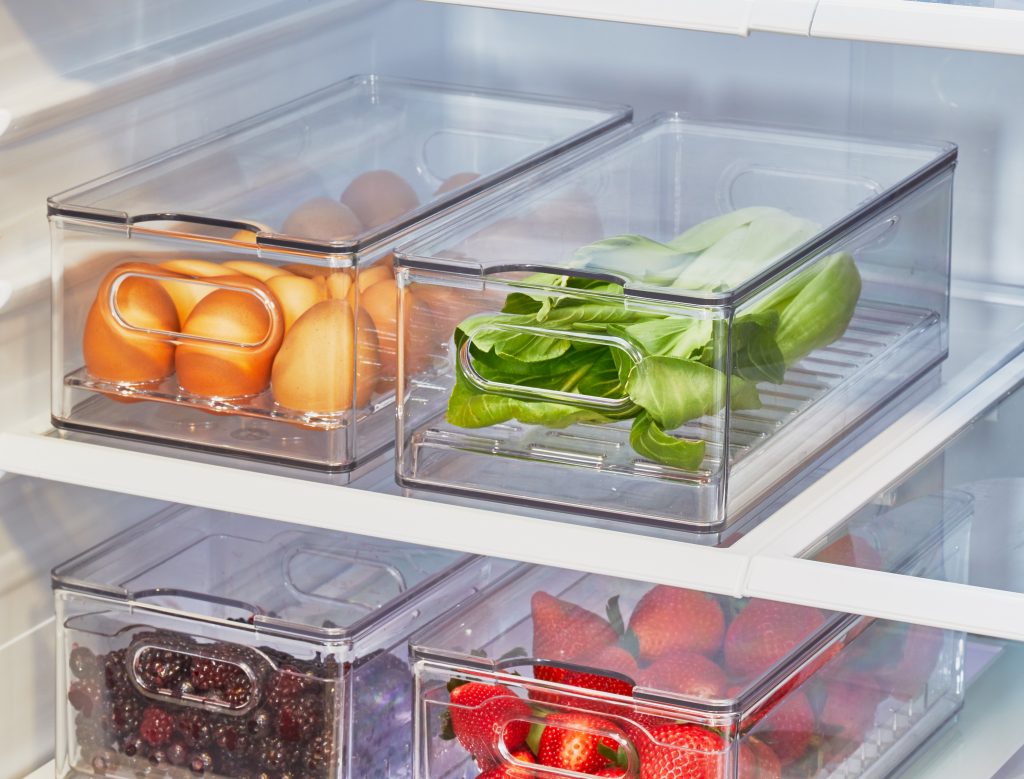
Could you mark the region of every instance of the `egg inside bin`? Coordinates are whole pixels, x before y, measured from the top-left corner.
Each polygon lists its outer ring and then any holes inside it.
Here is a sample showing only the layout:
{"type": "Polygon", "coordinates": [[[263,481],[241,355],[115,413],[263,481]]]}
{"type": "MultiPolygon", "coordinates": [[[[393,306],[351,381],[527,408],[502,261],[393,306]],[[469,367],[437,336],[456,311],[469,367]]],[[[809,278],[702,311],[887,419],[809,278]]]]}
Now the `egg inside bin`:
{"type": "Polygon", "coordinates": [[[350,209],[367,229],[377,228],[413,210],[419,206],[419,199],[411,185],[401,176],[390,170],[381,169],[364,172],[353,179],[340,196],[340,201],[350,209]]]}

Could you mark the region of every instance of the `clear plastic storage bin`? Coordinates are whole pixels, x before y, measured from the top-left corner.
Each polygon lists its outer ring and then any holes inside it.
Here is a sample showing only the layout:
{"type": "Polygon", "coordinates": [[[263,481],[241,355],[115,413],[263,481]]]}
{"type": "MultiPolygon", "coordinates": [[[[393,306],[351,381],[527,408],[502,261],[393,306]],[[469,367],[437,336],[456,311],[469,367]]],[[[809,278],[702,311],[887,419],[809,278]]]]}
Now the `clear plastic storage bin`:
{"type": "MultiPolygon", "coordinates": [[[[834,779],[887,777],[961,707],[964,634],[757,599],[741,599],[561,570],[520,566],[453,613],[412,637],[416,691],[416,779],[547,779],[699,777],[703,779],[834,779]]],[[[953,496],[926,500],[915,509],[948,513],[950,537],[925,539],[917,549],[876,547],[871,531],[848,534],[818,550],[820,560],[940,576],[960,576],[966,568],[969,502],[953,496]],[[955,539],[959,544],[958,565],[939,552],[955,539]]]]}
{"type": "Polygon", "coordinates": [[[197,509],[174,510],[158,516],[58,567],[54,572],[58,633],[58,683],[57,776],[136,777],[140,776],[293,777],[330,779],[411,776],[412,681],[407,648],[409,634],[484,585],[509,565],[472,556],[197,509]]]}
{"type": "MultiPolygon", "coordinates": [[[[51,198],[49,205],[54,254],[53,419],[57,427],[110,433],[342,471],[372,459],[394,443],[393,404],[396,371],[397,297],[391,263],[393,242],[446,209],[517,172],[628,121],[628,109],[360,75],[137,166],[51,198]]],[[[425,369],[441,346],[429,302],[420,306],[418,346],[425,369]]]]}
{"type": "Polygon", "coordinates": [[[405,485],[464,492],[714,532],[753,509],[792,474],[809,463],[946,356],[952,183],[957,149],[952,145],[909,145],[764,128],[693,122],[668,113],[524,176],[402,246],[397,251],[405,333],[400,385],[399,479],[405,485]],[[420,331],[444,324],[444,345],[429,362],[423,359],[420,331]],[[424,319],[417,312],[438,299],[449,301],[440,318],[424,319]]]}

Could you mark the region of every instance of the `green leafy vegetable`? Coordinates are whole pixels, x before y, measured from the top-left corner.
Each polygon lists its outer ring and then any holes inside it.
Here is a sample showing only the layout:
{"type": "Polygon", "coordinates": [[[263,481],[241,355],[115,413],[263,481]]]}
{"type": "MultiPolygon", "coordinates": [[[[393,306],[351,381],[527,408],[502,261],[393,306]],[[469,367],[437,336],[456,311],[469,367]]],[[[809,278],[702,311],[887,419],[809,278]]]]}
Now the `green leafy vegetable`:
{"type": "Polygon", "coordinates": [[[639,307],[624,297],[621,284],[593,276],[606,273],[682,290],[710,292],[730,289],[754,277],[817,233],[818,226],[774,208],[758,207],[737,210],[700,223],[665,244],[637,234],[615,236],[579,248],[570,263],[581,275],[536,274],[522,281],[522,291],[509,294],[500,313],[472,317],[462,322],[454,337],[459,348],[470,338],[473,369],[486,380],[510,386],[490,392],[480,389],[458,368],[448,407],[447,421],[462,427],[479,428],[510,421],[560,428],[579,422],[609,423],[633,417],[629,443],[638,454],[659,463],[687,470],[699,469],[704,457],[705,443],[671,433],[697,418],[719,413],[728,394],[733,409],[760,409],[759,383],[782,384],[787,367],[843,335],[861,293],[861,278],[851,255],[837,253],[794,275],[728,324],[694,311],[694,316],[672,316],[639,307]],[[593,411],[593,398],[632,401],[612,411],[593,411]],[[544,390],[580,395],[580,404],[542,397],[544,390]],[[731,374],[722,373],[728,351],[731,374]]]}

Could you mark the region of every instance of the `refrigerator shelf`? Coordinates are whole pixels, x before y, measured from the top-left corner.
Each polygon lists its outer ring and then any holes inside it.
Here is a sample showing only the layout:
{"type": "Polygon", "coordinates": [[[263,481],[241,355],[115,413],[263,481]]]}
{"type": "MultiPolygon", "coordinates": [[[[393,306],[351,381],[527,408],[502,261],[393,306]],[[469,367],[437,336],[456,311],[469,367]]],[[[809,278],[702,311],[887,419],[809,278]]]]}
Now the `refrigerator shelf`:
{"type": "Polygon", "coordinates": [[[313,472],[250,464],[148,445],[114,445],[99,437],[58,436],[42,416],[0,434],[0,469],[57,481],[374,536],[583,571],[706,590],[736,596],[757,595],[1024,641],[1024,592],[942,582],[798,559],[799,555],[842,525],[855,508],[891,504],[890,489],[901,474],[909,473],[1024,378],[1024,294],[1011,287],[954,285],[950,357],[931,392],[871,441],[857,441],[859,448],[840,463],[819,463],[818,481],[799,496],[793,495],[807,484],[796,484],[784,497],[788,504],[766,507],[761,525],[722,549],[701,545],[694,538],[654,527],[645,536],[605,520],[505,507],[494,503],[420,494],[403,496],[393,481],[390,461],[360,475],[352,487],[344,488],[313,472]],[[500,521],[502,533],[492,531],[500,521]]]}
{"type": "Polygon", "coordinates": [[[627,6],[613,0],[441,0],[435,2],[664,27],[714,32],[745,36],[752,32],[773,32],[821,38],[890,43],[995,53],[1024,54],[1024,6],[1017,0],[819,0],[731,0],[727,2],[707,3],[700,0],[678,0],[670,4],[656,0],[636,0],[627,6]]]}

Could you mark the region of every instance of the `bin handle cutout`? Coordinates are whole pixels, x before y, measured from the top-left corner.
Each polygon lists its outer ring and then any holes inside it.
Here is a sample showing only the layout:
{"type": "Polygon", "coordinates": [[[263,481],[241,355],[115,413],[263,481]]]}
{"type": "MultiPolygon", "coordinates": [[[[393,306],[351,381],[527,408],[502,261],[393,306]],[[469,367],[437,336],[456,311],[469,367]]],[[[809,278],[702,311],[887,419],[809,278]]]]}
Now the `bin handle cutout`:
{"type": "MultiPolygon", "coordinates": [[[[610,398],[579,393],[520,385],[491,380],[480,374],[473,363],[471,348],[473,335],[467,335],[458,352],[459,365],[469,383],[478,389],[492,394],[526,400],[534,400],[564,404],[609,413],[628,412],[636,406],[629,397],[610,398]]],[[[614,347],[625,353],[635,364],[639,364],[644,357],[641,351],[631,342],[621,337],[600,333],[575,332],[508,323],[495,323],[479,329],[538,336],[614,347]]]]}
{"type": "Polygon", "coordinates": [[[244,657],[227,658],[204,653],[201,646],[178,646],[158,638],[147,638],[131,643],[126,653],[125,664],[129,679],[140,694],[155,700],[237,716],[245,715],[257,706],[261,695],[259,675],[253,665],[244,657]],[[168,652],[181,656],[214,662],[234,668],[245,677],[249,692],[243,701],[231,702],[198,692],[184,689],[160,688],[151,683],[140,671],[144,656],[151,652],[168,652]]]}
{"type": "MultiPolygon", "coordinates": [[[[194,277],[142,262],[131,262],[118,265],[102,280],[96,298],[100,315],[111,328],[119,328],[149,339],[165,342],[171,340],[176,343],[198,343],[218,345],[244,350],[248,353],[256,355],[271,351],[273,345],[279,343],[278,335],[283,333],[284,321],[279,305],[266,287],[256,279],[237,275],[222,279],[205,277],[194,277]],[[117,309],[116,297],[121,285],[130,277],[146,278],[160,283],[169,281],[236,291],[253,296],[264,306],[268,313],[270,324],[264,337],[258,342],[237,342],[211,337],[186,334],[181,332],[139,327],[128,322],[117,309]]],[[[231,269],[226,269],[227,276],[231,269]]]]}

